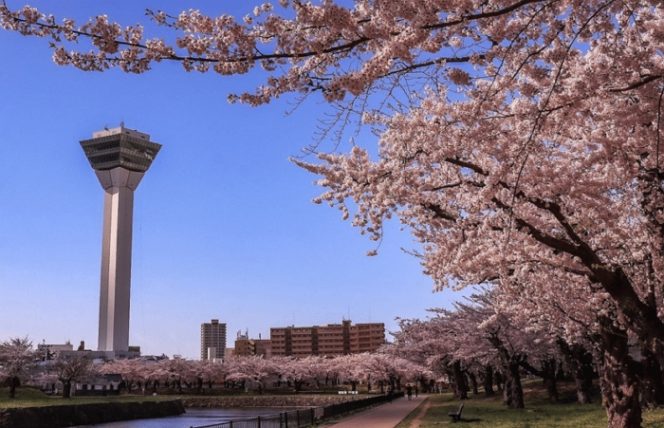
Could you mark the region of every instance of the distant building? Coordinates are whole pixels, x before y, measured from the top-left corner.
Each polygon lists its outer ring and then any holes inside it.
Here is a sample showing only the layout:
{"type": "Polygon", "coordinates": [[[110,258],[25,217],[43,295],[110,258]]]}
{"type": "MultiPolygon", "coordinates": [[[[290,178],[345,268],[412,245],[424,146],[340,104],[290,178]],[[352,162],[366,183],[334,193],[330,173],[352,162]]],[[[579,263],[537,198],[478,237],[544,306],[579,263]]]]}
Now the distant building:
{"type": "Polygon", "coordinates": [[[285,327],[283,328],[271,328],[270,333],[270,338],[272,342],[272,353],[277,356],[292,355],[292,327],[285,327]]]}
{"type": "Polygon", "coordinates": [[[37,345],[37,352],[42,360],[49,360],[57,358],[61,352],[73,351],[73,345],[68,341],[64,344],[49,344],[43,343],[37,345]]]}
{"type": "Polygon", "coordinates": [[[272,347],[271,340],[267,339],[254,339],[254,350],[255,348],[254,354],[262,356],[265,358],[270,358],[272,355],[272,347]]]}
{"type": "Polygon", "coordinates": [[[212,319],[210,323],[205,323],[201,324],[201,360],[206,360],[223,359],[224,357],[226,346],[226,323],[221,323],[216,319],[212,319]]]}
{"type": "Polygon", "coordinates": [[[345,320],[340,324],[329,324],[325,326],[291,327],[271,328],[270,334],[272,355],[279,356],[287,356],[304,357],[310,355],[340,355],[365,352],[374,352],[385,343],[385,329],[383,323],[368,323],[352,325],[351,320],[345,320]]]}
{"type": "Polygon", "coordinates": [[[254,348],[251,339],[249,339],[248,335],[242,335],[239,331],[235,341],[234,355],[239,356],[249,356],[254,354],[254,348]]]}
{"type": "Polygon", "coordinates": [[[259,339],[250,339],[248,333],[242,334],[239,331],[235,343],[234,354],[237,356],[250,356],[257,355],[265,357],[263,358],[268,358],[272,355],[271,348],[271,340],[261,339],[259,334],[259,339]]]}
{"type": "Polygon", "coordinates": [[[323,355],[336,355],[352,353],[351,346],[351,322],[343,320],[342,324],[331,324],[324,327],[319,327],[318,332],[318,352],[323,355]]]}
{"type": "Polygon", "coordinates": [[[350,348],[352,353],[374,352],[386,343],[385,334],[385,328],[383,323],[361,323],[350,327],[350,348]]]}
{"type": "Polygon", "coordinates": [[[135,350],[121,351],[103,351],[84,349],[86,350],[72,350],[74,351],[64,350],[59,352],[56,359],[59,358],[67,358],[84,357],[97,362],[141,358],[140,351],[135,350]]]}

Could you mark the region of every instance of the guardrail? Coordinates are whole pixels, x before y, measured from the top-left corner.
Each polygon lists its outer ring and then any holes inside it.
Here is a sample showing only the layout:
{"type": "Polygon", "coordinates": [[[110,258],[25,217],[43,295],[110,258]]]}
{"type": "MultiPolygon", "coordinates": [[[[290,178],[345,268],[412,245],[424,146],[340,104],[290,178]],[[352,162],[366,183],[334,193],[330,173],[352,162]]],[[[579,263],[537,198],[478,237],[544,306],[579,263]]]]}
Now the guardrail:
{"type": "Polygon", "coordinates": [[[214,424],[198,426],[192,426],[189,428],[304,428],[314,426],[318,421],[340,415],[355,410],[373,405],[391,401],[404,396],[404,392],[400,392],[392,394],[375,396],[364,399],[351,401],[320,407],[306,409],[302,409],[270,415],[227,421],[214,424]]]}
{"type": "Polygon", "coordinates": [[[325,419],[333,417],[355,410],[373,405],[389,402],[393,400],[404,396],[403,391],[386,395],[378,395],[364,399],[348,401],[341,403],[329,405],[322,408],[322,414],[321,418],[325,419]]]}
{"type": "Polygon", "coordinates": [[[317,419],[317,413],[321,415],[320,408],[311,408],[279,413],[280,414],[260,416],[249,418],[234,420],[214,424],[192,427],[189,428],[303,428],[313,426],[317,419]]]}

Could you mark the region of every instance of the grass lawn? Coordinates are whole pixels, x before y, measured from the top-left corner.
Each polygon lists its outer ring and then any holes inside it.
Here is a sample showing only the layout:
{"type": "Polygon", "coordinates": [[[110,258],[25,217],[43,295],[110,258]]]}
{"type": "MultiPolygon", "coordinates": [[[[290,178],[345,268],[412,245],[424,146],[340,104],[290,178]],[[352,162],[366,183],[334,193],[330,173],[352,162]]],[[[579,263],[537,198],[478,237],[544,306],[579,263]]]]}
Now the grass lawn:
{"type": "Polygon", "coordinates": [[[18,408],[76,404],[93,403],[120,402],[155,401],[168,400],[180,397],[172,396],[149,396],[131,395],[96,397],[73,397],[69,399],[65,399],[60,396],[49,396],[34,388],[18,388],[16,392],[16,398],[12,399],[9,398],[8,388],[0,388],[0,409],[7,408],[18,408]]]}
{"type": "MultiPolygon", "coordinates": [[[[561,394],[566,404],[550,404],[535,383],[525,388],[525,409],[517,410],[508,409],[503,405],[500,397],[486,398],[471,398],[465,401],[461,422],[453,424],[447,413],[457,411],[459,401],[455,400],[450,393],[431,395],[429,399],[430,407],[420,422],[420,428],[451,426],[461,427],[468,426],[481,428],[604,428],[608,425],[606,415],[597,396],[595,404],[583,405],[568,402],[574,398],[568,392],[561,394]]],[[[643,416],[643,428],[664,428],[664,407],[653,410],[645,410],[643,416]]],[[[408,428],[419,413],[421,406],[411,413],[397,428],[408,428]]]]}

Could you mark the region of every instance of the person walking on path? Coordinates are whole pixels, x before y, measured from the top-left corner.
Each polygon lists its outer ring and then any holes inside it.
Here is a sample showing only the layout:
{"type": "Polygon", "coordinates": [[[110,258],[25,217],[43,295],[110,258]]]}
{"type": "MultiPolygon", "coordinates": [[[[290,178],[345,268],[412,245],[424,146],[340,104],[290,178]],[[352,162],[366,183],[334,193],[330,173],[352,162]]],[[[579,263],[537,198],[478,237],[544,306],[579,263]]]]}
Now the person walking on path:
{"type": "Polygon", "coordinates": [[[412,396],[413,390],[411,385],[409,383],[407,386],[407,396],[409,401],[412,400],[412,396]]]}

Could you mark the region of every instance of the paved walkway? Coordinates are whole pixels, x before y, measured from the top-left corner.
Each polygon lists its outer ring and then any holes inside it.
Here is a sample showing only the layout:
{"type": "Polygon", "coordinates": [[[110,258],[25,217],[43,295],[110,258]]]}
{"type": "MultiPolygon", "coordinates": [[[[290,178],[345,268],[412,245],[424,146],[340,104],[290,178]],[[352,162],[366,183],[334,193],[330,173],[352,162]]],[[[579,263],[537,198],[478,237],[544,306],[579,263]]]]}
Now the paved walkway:
{"type": "Polygon", "coordinates": [[[326,425],[326,427],[333,428],[393,428],[398,424],[427,397],[420,394],[418,398],[413,397],[410,401],[406,398],[397,399],[389,403],[383,404],[358,413],[345,418],[333,425],[326,425]]]}

